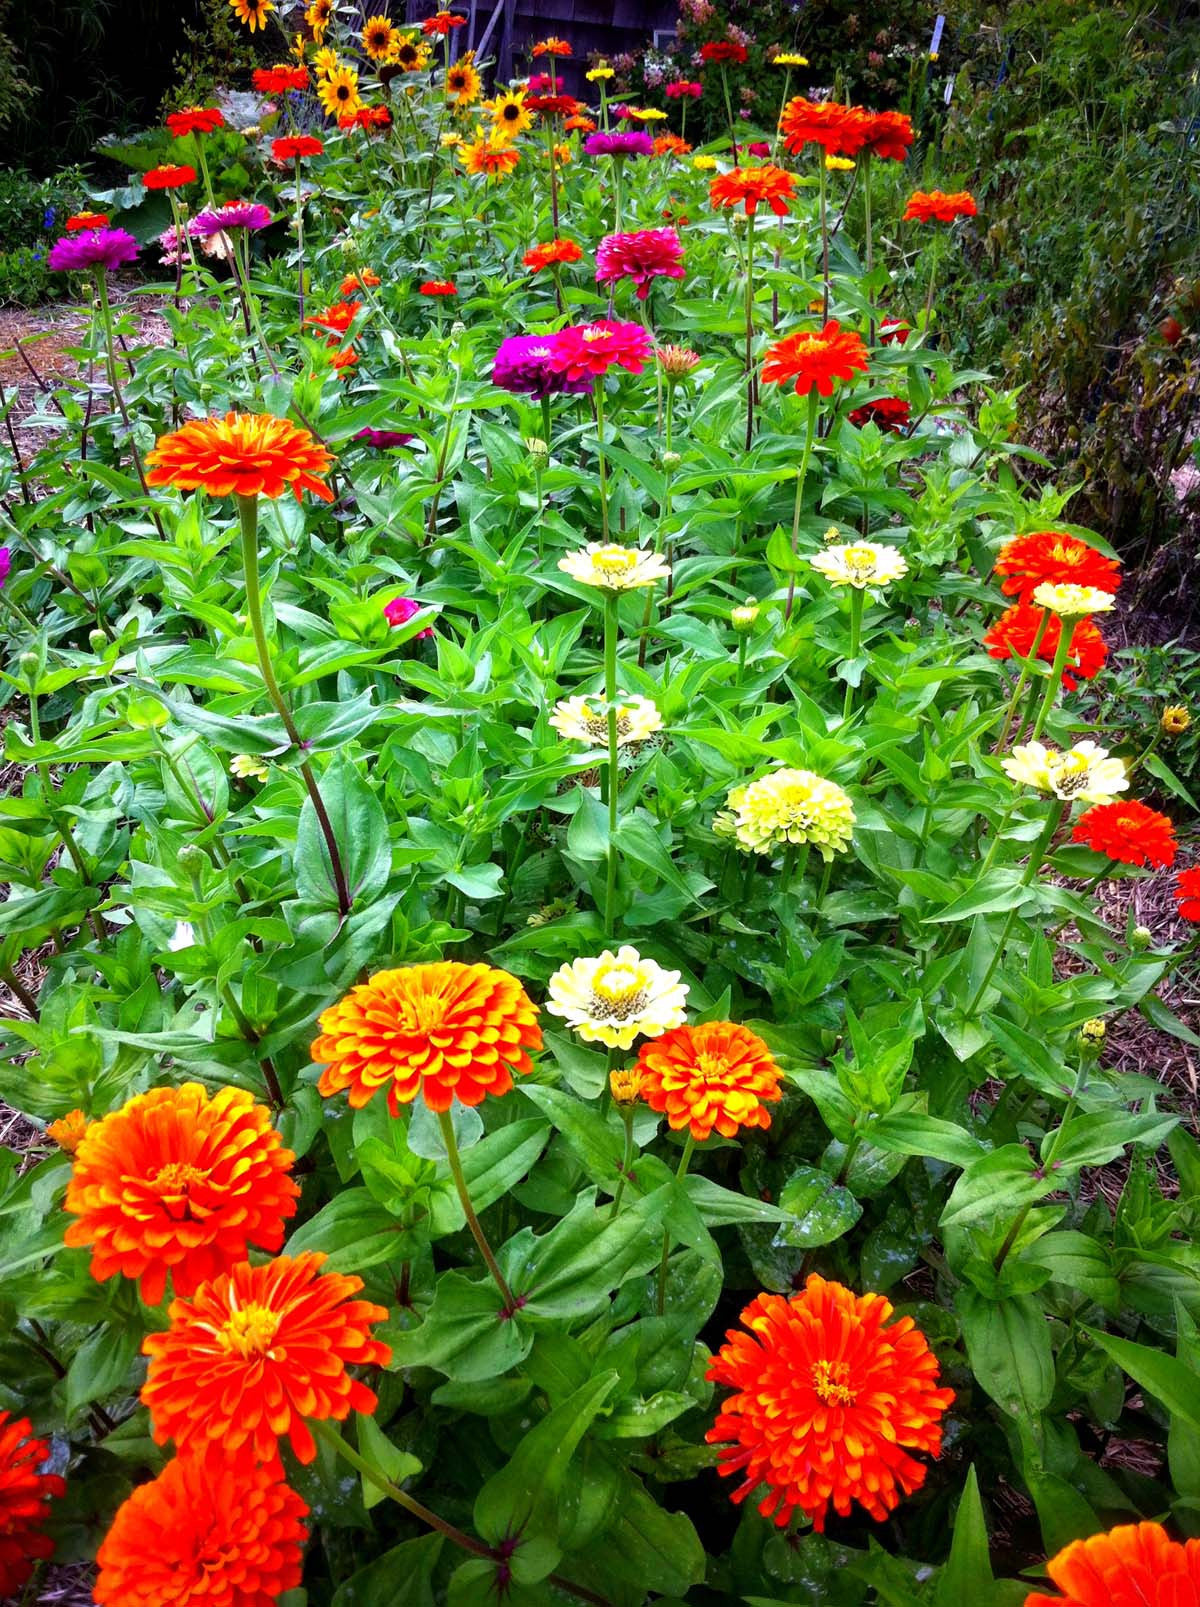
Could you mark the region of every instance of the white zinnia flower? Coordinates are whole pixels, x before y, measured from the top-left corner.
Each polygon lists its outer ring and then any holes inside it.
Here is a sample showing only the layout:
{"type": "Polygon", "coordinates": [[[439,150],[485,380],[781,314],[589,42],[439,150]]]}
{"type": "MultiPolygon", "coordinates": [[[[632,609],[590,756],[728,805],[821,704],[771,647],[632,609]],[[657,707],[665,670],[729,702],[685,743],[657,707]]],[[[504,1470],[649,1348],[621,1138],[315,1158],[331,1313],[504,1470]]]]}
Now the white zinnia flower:
{"type": "Polygon", "coordinates": [[[1064,801],[1080,800],[1089,804],[1114,802],[1116,794],[1128,789],[1129,781],[1125,764],[1090,740],[1085,740],[1064,751],[1058,751],[1036,742],[1015,746],[1011,754],[1001,761],[1005,773],[1015,782],[1049,793],[1064,801]]]}
{"type": "Polygon", "coordinates": [[[884,586],[907,574],[907,563],[898,549],[893,546],[867,541],[831,546],[809,558],[809,562],[834,585],[863,589],[874,586],[884,586]]]}
{"type": "Polygon", "coordinates": [[[1044,583],[1035,588],[1032,598],[1035,604],[1060,616],[1078,618],[1095,613],[1111,611],[1114,606],[1115,595],[1098,588],[1067,583],[1058,584],[1044,583]]]}
{"type": "Polygon", "coordinates": [[[684,1023],[688,986],[680,981],[680,972],[663,968],[651,959],[643,959],[635,948],[625,944],[615,955],[607,949],[598,957],[583,957],[563,965],[548,981],[548,1012],[563,1017],[585,1042],[601,1042],[610,1047],[629,1049],[638,1036],[655,1038],[684,1023]]]}
{"type": "MultiPolygon", "coordinates": [[[[608,740],[608,706],[605,700],[574,696],[557,703],[549,723],[565,739],[581,742],[590,747],[606,747],[608,740]]],[[[625,746],[645,741],[663,728],[662,716],[655,703],[643,695],[626,695],[617,704],[617,746],[625,746]]]]}
{"type": "Polygon", "coordinates": [[[586,547],[564,556],[558,563],[558,568],[581,583],[609,591],[619,591],[650,586],[668,577],[669,567],[661,554],[638,547],[627,547],[620,544],[590,542],[586,547]]]}

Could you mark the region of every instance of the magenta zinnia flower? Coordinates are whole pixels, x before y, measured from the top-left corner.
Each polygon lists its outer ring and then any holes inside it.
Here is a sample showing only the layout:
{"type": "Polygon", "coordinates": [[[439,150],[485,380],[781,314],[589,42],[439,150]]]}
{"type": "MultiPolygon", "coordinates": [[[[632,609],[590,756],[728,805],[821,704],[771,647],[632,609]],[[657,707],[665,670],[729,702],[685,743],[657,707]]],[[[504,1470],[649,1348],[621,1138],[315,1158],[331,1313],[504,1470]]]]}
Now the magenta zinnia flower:
{"type": "MultiPolygon", "coordinates": [[[[384,605],[383,613],[389,625],[396,627],[404,625],[418,613],[422,605],[413,599],[402,597],[396,597],[384,605]]],[[[434,633],[431,627],[425,627],[414,635],[414,640],[432,638],[434,633]]]]}
{"type": "Polygon", "coordinates": [[[258,231],[268,226],[272,221],[270,211],[265,205],[234,200],[214,210],[207,210],[196,215],[189,225],[189,232],[196,237],[211,236],[230,229],[242,228],[252,231],[258,231]]]}
{"type": "Polygon", "coordinates": [[[584,150],[587,155],[610,155],[615,157],[638,156],[649,156],[653,154],[653,138],[642,131],[631,132],[607,133],[599,132],[591,134],[584,143],[584,150]]]}
{"type": "Polygon", "coordinates": [[[597,250],[596,279],[598,283],[611,283],[628,278],[635,282],[637,299],[646,300],[652,280],[659,275],[681,280],[684,276],[682,243],[676,229],[663,228],[613,234],[603,238],[597,250]]]}
{"type": "Polygon", "coordinates": [[[555,338],[550,360],[553,367],[571,381],[592,380],[602,377],[615,363],[633,373],[641,373],[652,354],[651,338],[640,324],[597,319],[594,323],[565,327],[555,338]]]}
{"type": "Polygon", "coordinates": [[[581,377],[570,378],[554,364],[553,358],[560,335],[542,336],[516,336],[505,338],[496,352],[493,370],[493,383],[511,392],[526,393],[539,400],[552,394],[563,393],[582,394],[591,390],[591,378],[581,377]]]}
{"type": "Polygon", "coordinates": [[[700,98],[703,91],[703,85],[697,82],[684,80],[676,80],[665,85],[663,91],[666,97],[671,99],[690,98],[700,98]]]}
{"type": "Polygon", "coordinates": [[[110,272],[125,263],[135,261],[138,251],[137,241],[122,229],[100,228],[62,237],[52,246],[48,259],[48,266],[51,270],[68,272],[97,268],[110,272]]]}
{"type": "Polygon", "coordinates": [[[8,580],[11,570],[11,549],[5,546],[0,548],[0,590],[8,580]]]}
{"type": "Polygon", "coordinates": [[[371,428],[367,427],[357,432],[354,439],[366,441],[372,447],[383,449],[407,445],[415,439],[414,435],[392,430],[371,428]]]}

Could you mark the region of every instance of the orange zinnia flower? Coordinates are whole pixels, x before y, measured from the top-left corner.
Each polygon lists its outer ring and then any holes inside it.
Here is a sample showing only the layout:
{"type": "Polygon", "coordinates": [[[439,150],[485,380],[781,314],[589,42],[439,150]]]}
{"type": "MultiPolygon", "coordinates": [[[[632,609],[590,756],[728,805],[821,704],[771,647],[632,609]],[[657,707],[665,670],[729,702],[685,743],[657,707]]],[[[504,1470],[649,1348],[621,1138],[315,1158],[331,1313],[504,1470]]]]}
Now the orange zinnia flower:
{"type": "Polygon", "coordinates": [[[533,1069],[526,1050],[543,1045],[535,1007],[518,980],[507,972],[482,964],[441,961],[379,972],[320,1015],[322,1034],[312,1043],[312,1059],[327,1066],[318,1083],[321,1094],[329,1096],[348,1088],[351,1107],[362,1108],[379,1088],[387,1087],[389,1110],[397,1116],[399,1104],[412,1102],[420,1091],[426,1105],[435,1112],[448,1112],[456,1099],[464,1105],[478,1106],[488,1094],[503,1095],[513,1087],[511,1071],[526,1073],[533,1069]]]}
{"type": "Polygon", "coordinates": [[[534,44],[531,50],[531,55],[535,57],[547,54],[559,57],[570,57],[572,53],[572,47],[568,42],[555,36],[548,36],[547,38],[534,44]]]}
{"type": "Polygon", "coordinates": [[[653,154],[657,156],[683,156],[689,154],[693,148],[691,144],[680,136],[673,133],[667,133],[654,137],[653,145],[653,154]]]}
{"type": "Polygon", "coordinates": [[[1179,872],[1175,879],[1176,883],[1175,897],[1177,902],[1177,911],[1180,918],[1193,923],[1200,922],[1200,867],[1191,867],[1179,872]]]}
{"type": "Polygon", "coordinates": [[[143,174],[143,185],[148,191],[169,190],[185,187],[196,182],[198,176],[196,169],[188,165],[167,165],[153,168],[143,174]]]}
{"type": "Polygon", "coordinates": [[[0,1410],[0,1597],[15,1600],[32,1574],[36,1561],[52,1556],[53,1544],[40,1530],[50,1515],[50,1498],[64,1495],[66,1485],[59,1475],[38,1472],[50,1456],[50,1443],[33,1437],[29,1419],[10,1420],[7,1412],[0,1410]]]}
{"type": "Polygon", "coordinates": [[[832,393],[835,381],[852,379],[856,371],[867,372],[869,365],[867,350],[857,333],[842,331],[838,322],[830,321],[818,332],[795,332],[767,348],[761,375],[764,381],[783,384],[794,381],[797,395],[806,395],[815,387],[820,396],[827,397],[832,393]]]}
{"type": "Polygon", "coordinates": [[[865,150],[880,159],[904,161],[913,142],[914,134],[911,117],[896,110],[866,113],[865,150]]]}
{"type": "Polygon", "coordinates": [[[1135,800],[1122,800],[1110,803],[1094,805],[1082,813],[1074,825],[1071,841],[1084,844],[1118,862],[1140,867],[1149,864],[1159,867],[1171,866],[1176,856],[1177,848],[1173,825],[1168,817],[1135,800]]]}
{"type": "Polygon", "coordinates": [[[64,1208],[79,1219],[68,1226],[64,1242],[71,1247],[92,1246],[91,1274],[101,1282],[118,1273],[140,1280],[140,1293],[147,1306],[161,1303],[170,1272],[176,1294],[186,1294],[245,1259],[250,1245],[274,1252],[283,1243],[285,1220],[294,1215],[299,1188],[289,1174],[295,1156],[284,1147],[267,1111],[248,1091],[226,1086],[211,1096],[197,1083],[158,1088],[132,1098],[121,1109],[91,1124],[79,1143],[64,1208]]]}
{"type": "Polygon", "coordinates": [[[88,1118],[82,1110],[75,1108],[59,1119],[49,1123],[46,1130],[47,1136],[64,1152],[75,1154],[87,1130],[88,1118]]]}
{"type": "Polygon", "coordinates": [[[976,216],[978,209],[972,194],[965,191],[949,194],[936,190],[931,192],[916,191],[910,197],[903,215],[903,221],[916,221],[925,222],[938,221],[950,223],[960,216],[976,216]]]}
{"type": "Polygon", "coordinates": [[[558,238],[539,244],[526,251],[523,256],[523,264],[536,273],[554,264],[569,264],[582,260],[584,253],[578,244],[568,239],[558,238]]]}
{"type": "Polygon", "coordinates": [[[767,204],[776,216],[784,216],[788,211],[787,201],[794,195],[795,179],[791,174],[774,165],[765,164],[760,166],[736,167],[727,174],[719,175],[710,182],[710,201],[716,207],[732,207],[744,202],[746,215],[753,215],[761,202],[767,204]]]}
{"type": "Polygon", "coordinates": [[[277,1470],[262,1467],[209,1474],[198,1460],[176,1458],[151,1482],[137,1487],[119,1509],[98,1553],[99,1574],[93,1598],[103,1607],[177,1607],[181,1603],[209,1603],[213,1607],[272,1607],[282,1593],[301,1584],[308,1507],[281,1479],[277,1470]]]}
{"type": "Polygon", "coordinates": [[[342,300],[333,304],[321,311],[306,318],[305,322],[315,325],[340,335],[347,332],[361,308],[362,302],[342,300]]]}
{"type": "Polygon", "coordinates": [[[519,153],[515,147],[491,136],[481,133],[474,142],[461,144],[458,148],[458,158],[468,174],[474,175],[482,173],[490,177],[504,175],[512,171],[518,163],[519,153]]]}
{"type": "Polygon", "coordinates": [[[1160,1524],[1147,1522],[1115,1528],[1071,1543],[1046,1564],[1052,1582],[1063,1592],[1062,1596],[1033,1592],[1026,1597],[1025,1607],[1195,1607],[1200,1601],[1200,1541],[1174,1542],[1160,1524]]]}
{"type": "Polygon", "coordinates": [[[815,1531],[822,1533],[829,1508],[846,1517],[856,1501],[876,1520],[883,1520],[905,1495],[922,1485],[926,1469],[906,1452],[916,1449],[937,1456],[942,1443],[939,1420],[954,1398],[953,1390],[936,1388],[939,1366],[923,1335],[907,1316],[886,1327],[894,1312],[890,1301],[876,1293],[861,1295],[813,1274],[795,1297],[761,1294],[740,1314],[748,1333],[730,1329],[706,1377],[734,1388],[705,1439],[723,1447],[718,1470],[724,1475],[745,1475],[732,1497],[738,1503],[760,1485],[768,1488],[758,1510],[782,1528],[797,1508],[811,1517],[815,1531]]]}
{"type": "Polygon", "coordinates": [[[596,131],[597,125],[594,119],[583,115],[575,115],[565,118],[563,125],[564,132],[572,132],[591,133],[596,131]]]}
{"type": "Polygon", "coordinates": [[[391,1359],[390,1347],[370,1337],[370,1324],[387,1320],[386,1308],[351,1298],[364,1287],[359,1277],[319,1272],[326,1256],[308,1251],[295,1257],[280,1256],[256,1268],[244,1263],[200,1288],[191,1299],[176,1299],[169,1305],[169,1330],[147,1336],[142,1348],[152,1359],[140,1397],[150,1410],[156,1443],[173,1438],[180,1452],[208,1459],[215,1466],[276,1464],[278,1437],[285,1435],[300,1462],[312,1462],[317,1451],[305,1419],[344,1421],[352,1410],[370,1414],[378,1403],[373,1391],[347,1373],[347,1366],[383,1366],[391,1359]]]}
{"type": "Polygon", "coordinates": [[[689,1129],[696,1141],[705,1141],[714,1129],[726,1138],[735,1137],[740,1127],[767,1128],[771,1119],[764,1102],[778,1102],[780,1072],[765,1042],[744,1026],[720,1021],[676,1028],[642,1045],[636,1069],[641,1075],[641,1095],[653,1110],[666,1113],[671,1130],[689,1129]]]}
{"type": "Polygon", "coordinates": [[[1115,594],[1121,582],[1120,562],[1101,553],[1078,538],[1066,533],[1049,530],[1018,535],[1003,546],[994,565],[995,573],[1004,577],[1001,587],[1003,594],[1029,598],[1040,584],[1076,584],[1115,594]]]}
{"type": "Polygon", "coordinates": [[[356,273],[348,274],[342,281],[339,287],[339,297],[344,300],[360,289],[378,287],[381,283],[381,279],[370,267],[364,267],[356,273]]]}
{"type": "MultiPolygon", "coordinates": [[[[1036,656],[1041,661],[1053,664],[1063,623],[1058,616],[1052,614],[1042,630],[1045,610],[1023,600],[1008,608],[984,635],[982,643],[991,657],[1003,661],[1015,656],[1029,658],[1040,629],[1041,634],[1036,656]]],[[[1075,623],[1063,675],[1063,686],[1074,691],[1079,681],[1095,678],[1107,660],[1107,645],[1101,632],[1089,617],[1075,623]]]]}
{"type": "Polygon", "coordinates": [[[145,460],[151,467],[146,479],[153,485],[173,485],[181,489],[202,489],[211,496],[239,495],[278,498],[290,487],[298,502],[304,489],[330,502],[334,493],[318,476],[329,470],[332,455],[305,430],[270,414],[230,414],[193,422],[160,438],[145,460]]]}
{"type": "Polygon", "coordinates": [[[785,146],[790,153],[797,154],[808,143],[819,144],[828,154],[855,156],[868,141],[870,118],[862,109],[830,101],[812,102],[803,97],[796,97],[788,102],[781,115],[779,123],[785,146]]]}

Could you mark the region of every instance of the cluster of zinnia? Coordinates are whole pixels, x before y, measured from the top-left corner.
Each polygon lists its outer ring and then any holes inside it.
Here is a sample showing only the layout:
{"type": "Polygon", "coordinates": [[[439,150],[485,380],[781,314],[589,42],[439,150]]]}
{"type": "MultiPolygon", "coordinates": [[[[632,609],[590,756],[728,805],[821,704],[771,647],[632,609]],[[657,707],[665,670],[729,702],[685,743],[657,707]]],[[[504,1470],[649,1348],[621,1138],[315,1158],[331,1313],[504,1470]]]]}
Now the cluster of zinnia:
{"type": "Polygon", "coordinates": [[[306,318],[305,322],[325,331],[326,344],[334,351],[329,365],[344,377],[358,362],[358,354],[355,345],[356,322],[364,304],[360,300],[341,298],[306,318]]]}
{"type": "Polygon", "coordinates": [[[504,339],[496,353],[493,366],[493,382],[502,388],[540,398],[559,393],[585,394],[614,366],[638,375],[654,355],[650,337],[640,324],[598,319],[590,324],[569,326],[547,336],[515,336],[504,339]]]}
{"type": "Polygon", "coordinates": [[[853,157],[861,153],[884,160],[905,161],[915,134],[908,114],[895,111],[872,112],[863,107],[830,101],[813,102],[803,97],[795,97],[787,103],[780,116],[779,127],[786,150],[796,155],[810,144],[818,145],[825,155],[853,157]]]}

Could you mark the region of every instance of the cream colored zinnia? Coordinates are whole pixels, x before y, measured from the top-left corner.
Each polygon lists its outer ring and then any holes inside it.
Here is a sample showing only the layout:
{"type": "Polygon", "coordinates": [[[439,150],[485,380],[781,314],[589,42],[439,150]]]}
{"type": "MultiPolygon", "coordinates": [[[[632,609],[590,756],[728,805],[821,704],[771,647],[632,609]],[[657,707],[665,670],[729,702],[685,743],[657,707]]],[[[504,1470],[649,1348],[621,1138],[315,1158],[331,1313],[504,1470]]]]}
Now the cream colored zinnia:
{"type": "Polygon", "coordinates": [[[680,981],[680,972],[662,968],[654,960],[641,957],[636,949],[626,944],[614,954],[607,949],[599,957],[582,957],[563,965],[549,980],[547,1011],[564,1018],[585,1042],[599,1042],[614,1048],[629,1049],[640,1035],[653,1039],[684,1023],[688,986],[680,981]]]}
{"type": "Polygon", "coordinates": [[[240,754],[232,757],[229,766],[230,773],[240,779],[254,779],[265,782],[269,776],[269,769],[258,759],[249,755],[240,754]]]}
{"type": "Polygon", "coordinates": [[[1001,761],[1006,774],[1015,782],[1049,793],[1064,801],[1080,800],[1090,804],[1111,803],[1118,793],[1128,789],[1129,781],[1125,764],[1090,740],[1085,740],[1064,751],[1048,748],[1039,741],[1015,746],[1012,753],[1001,761]]]}
{"type": "Polygon", "coordinates": [[[610,591],[620,591],[651,586],[668,577],[669,567],[661,554],[639,547],[627,547],[617,543],[589,542],[586,547],[564,556],[558,563],[558,568],[580,583],[610,591]]]}
{"type": "MultiPolygon", "coordinates": [[[[581,742],[590,747],[606,746],[608,741],[608,706],[606,700],[575,696],[557,702],[549,723],[565,739],[581,742]]],[[[617,746],[626,746],[646,741],[663,727],[662,715],[653,700],[639,694],[629,694],[617,701],[617,746]]]]}
{"type": "Polygon", "coordinates": [[[812,844],[827,862],[850,845],[855,816],[851,799],[839,785],[808,770],[782,767],[751,783],[731,790],[725,803],[732,816],[734,836],[742,847],[766,855],[778,846],[812,844]]]}
{"type": "Polygon", "coordinates": [[[1115,602],[1115,595],[1097,588],[1066,583],[1059,584],[1043,583],[1033,591],[1033,600],[1035,604],[1060,616],[1074,618],[1112,610],[1115,602]]]}
{"type": "Polygon", "coordinates": [[[907,574],[907,563],[898,549],[893,546],[867,541],[853,543],[829,546],[823,551],[810,556],[809,561],[834,586],[849,586],[859,589],[884,586],[907,574]]]}

